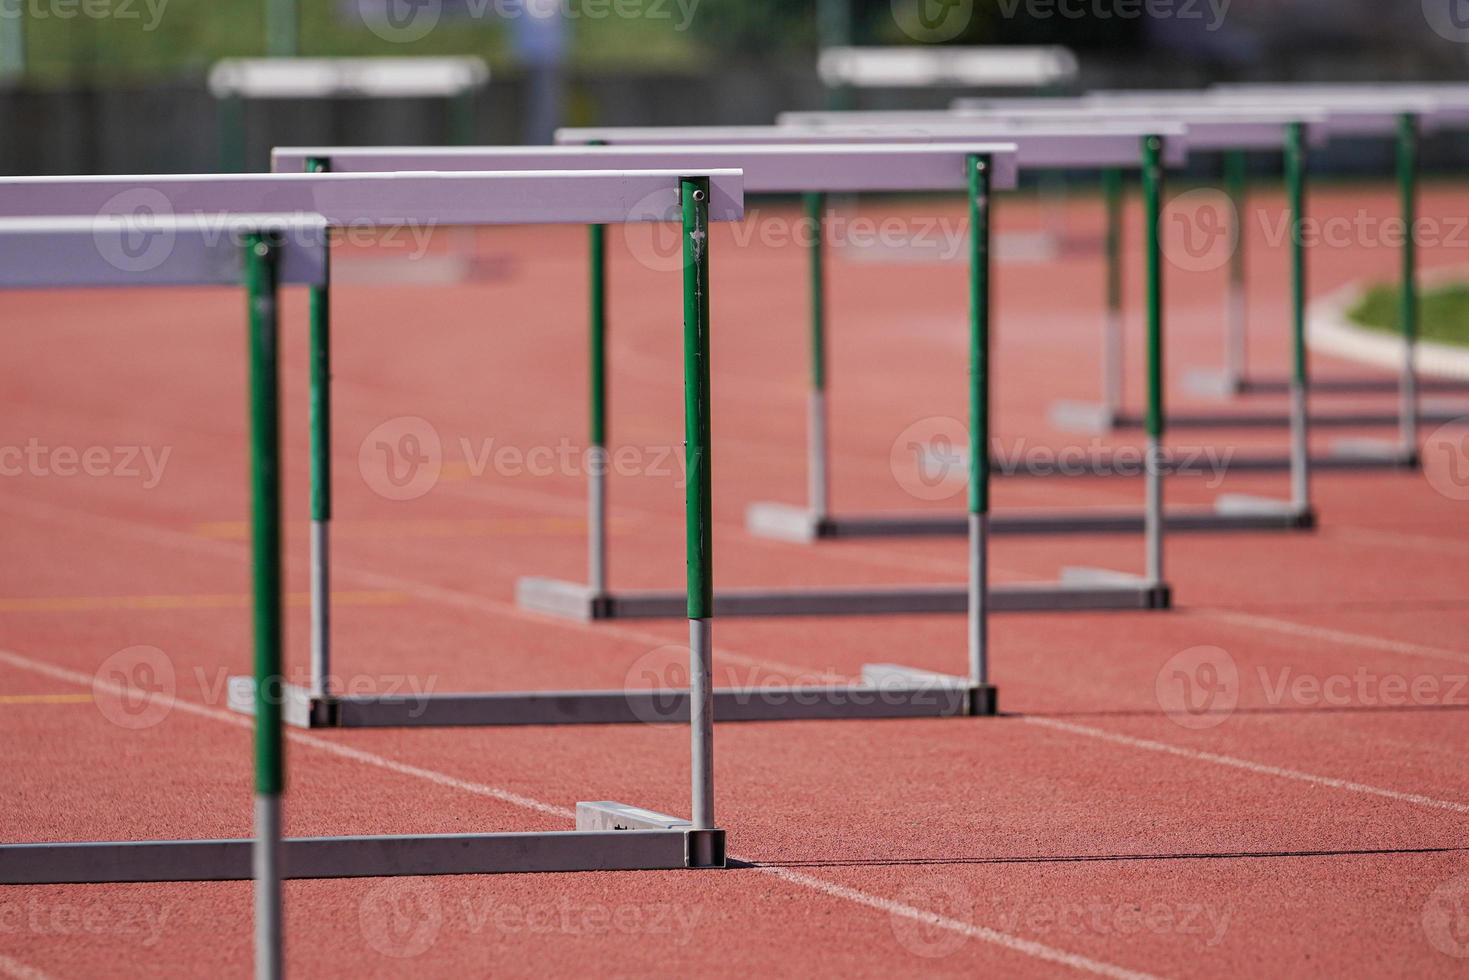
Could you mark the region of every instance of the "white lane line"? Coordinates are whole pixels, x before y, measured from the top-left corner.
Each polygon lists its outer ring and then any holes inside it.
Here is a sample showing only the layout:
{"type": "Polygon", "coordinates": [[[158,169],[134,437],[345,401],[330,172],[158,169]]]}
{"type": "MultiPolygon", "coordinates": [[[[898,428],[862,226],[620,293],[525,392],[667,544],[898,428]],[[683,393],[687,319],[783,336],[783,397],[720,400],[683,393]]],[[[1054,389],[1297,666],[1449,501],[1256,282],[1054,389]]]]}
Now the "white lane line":
{"type": "MultiPolygon", "coordinates": [[[[749,869],[829,896],[956,933],[1024,955],[1092,974],[1126,980],[1154,980],[1151,976],[1003,932],[945,916],[801,872],[775,867],[754,865],[755,858],[732,855],[736,860],[751,863],[749,869]]],[[[285,733],[291,742],[400,775],[408,776],[477,796],[498,800],[536,812],[574,820],[576,814],[572,808],[545,803],[512,791],[455,777],[438,771],[411,765],[289,728],[285,733]]],[[[55,679],[90,687],[99,687],[118,695],[134,693],[119,685],[7,650],[0,650],[0,662],[55,679]]],[[[251,718],[176,698],[172,706],[186,713],[245,729],[254,728],[251,718]]],[[[19,974],[27,980],[40,980],[40,974],[19,974]]]]}
{"type": "Polygon", "coordinates": [[[1469,804],[1439,799],[1301,771],[1216,753],[1192,749],[1157,741],[1120,734],[1081,724],[1036,716],[1024,716],[1020,719],[1027,723],[1080,736],[1098,739],[1120,746],[1171,755],[1193,761],[1207,762],[1240,770],[1302,782],[1317,786],[1373,796],[1461,814],[1469,814],[1469,804]]]}
{"type": "MultiPolygon", "coordinates": [[[[576,817],[573,809],[551,805],[509,791],[460,780],[442,773],[400,762],[292,728],[285,728],[285,734],[289,741],[401,775],[422,779],[446,787],[493,798],[513,805],[559,817],[576,817]]],[[[69,682],[122,697],[136,696],[136,691],[85,673],[38,660],[7,650],[0,650],[0,662],[65,682],[69,682]]],[[[174,710],[231,725],[246,731],[253,731],[253,718],[175,697],[171,703],[174,710]]]]}
{"type": "Polygon", "coordinates": [[[1017,937],[985,927],[947,917],[904,903],[880,897],[801,872],[783,868],[762,866],[753,869],[794,884],[884,912],[891,916],[900,917],[955,933],[1042,960],[1093,974],[1125,980],[1153,980],[1153,975],[1135,971],[1017,937]]]}
{"type": "Polygon", "coordinates": [[[1407,655],[1469,663],[1469,652],[1459,651],[1305,624],[1255,614],[1216,609],[1194,609],[1184,611],[1185,615],[1198,616],[1258,630],[1318,640],[1334,644],[1407,655]]]}
{"type": "Polygon", "coordinates": [[[52,980],[49,975],[38,969],[4,954],[0,952],[0,974],[15,980],[52,980]]]}

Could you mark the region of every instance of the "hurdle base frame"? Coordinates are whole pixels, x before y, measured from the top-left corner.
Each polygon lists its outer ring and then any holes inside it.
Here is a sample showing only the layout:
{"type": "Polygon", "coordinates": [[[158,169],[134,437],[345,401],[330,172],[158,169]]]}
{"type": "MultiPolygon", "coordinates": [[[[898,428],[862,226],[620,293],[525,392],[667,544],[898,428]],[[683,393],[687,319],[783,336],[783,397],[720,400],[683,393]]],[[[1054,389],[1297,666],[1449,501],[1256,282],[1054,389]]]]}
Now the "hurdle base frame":
{"type": "MultiPolygon", "coordinates": [[[[303,686],[284,684],[282,691],[282,721],[292,728],[499,727],[530,725],[679,724],[689,721],[688,690],[613,690],[397,695],[361,695],[315,696],[303,686]]],[[[867,664],[858,684],[714,689],[713,710],[717,722],[972,717],[998,714],[998,693],[992,685],[975,685],[965,678],[892,664],[867,664]]],[[[254,713],[253,677],[234,677],[228,684],[228,709],[247,716],[254,713]]]]}
{"type": "MultiPolygon", "coordinates": [[[[1070,401],[1053,403],[1050,413],[1050,422],[1060,430],[1091,434],[1145,429],[1145,419],[1138,413],[1111,410],[1105,404],[1070,401]]],[[[1276,429],[1290,427],[1289,415],[1277,412],[1189,413],[1173,412],[1166,417],[1166,425],[1170,430],[1229,429],[1276,429]]],[[[1398,426],[1401,417],[1395,412],[1348,411],[1344,412],[1312,414],[1308,424],[1314,428],[1365,428],[1398,426]]],[[[1416,416],[1419,422],[1425,424],[1442,424],[1469,416],[1469,402],[1446,403],[1442,400],[1422,399],[1416,416]]]]}
{"type": "MultiPolygon", "coordinates": [[[[1283,376],[1234,375],[1221,369],[1196,369],[1186,373],[1183,379],[1184,389],[1195,396],[1224,399],[1246,395],[1261,394],[1284,395],[1290,392],[1290,380],[1283,376]]],[[[1343,377],[1312,378],[1308,386],[1309,392],[1323,394],[1374,394],[1391,395],[1400,393],[1401,381],[1395,376],[1371,377],[1343,377]]],[[[1469,379],[1420,376],[1416,382],[1417,391],[1426,394],[1469,395],[1469,379]]]]}
{"type": "MultiPolygon", "coordinates": [[[[766,616],[855,616],[947,613],[967,613],[970,603],[966,584],[720,590],[714,594],[714,614],[721,617],[766,616]]],[[[1104,569],[1066,566],[1057,582],[1005,584],[989,588],[986,610],[990,612],[1162,610],[1171,608],[1171,588],[1165,584],[1150,584],[1140,576],[1104,569]]],[[[674,619],[686,617],[685,597],[675,591],[635,590],[598,593],[582,583],[533,577],[519,579],[516,591],[517,606],[527,611],[581,621],[628,619],[674,619]]]]}
{"type": "MultiPolygon", "coordinates": [[[[780,503],[755,503],[746,510],[746,530],[757,537],[794,543],[874,537],[963,537],[969,533],[967,514],[904,514],[820,517],[808,509],[780,503]]],[[[1164,526],[1168,532],[1311,530],[1316,528],[1316,513],[1308,508],[1303,510],[1287,502],[1245,494],[1224,494],[1216,500],[1213,508],[1171,508],[1165,511],[1164,526]]],[[[1102,507],[1076,511],[1025,511],[991,514],[987,531],[995,536],[1037,536],[1055,534],[1143,534],[1146,517],[1141,509],[1102,507]]]]}
{"type": "MultiPolygon", "coordinates": [[[[695,830],[689,821],[622,804],[604,801],[576,803],[576,831],[287,838],[282,841],[282,877],[290,879],[331,879],[364,877],[585,871],[717,869],[726,866],[726,841],[723,829],[695,830]]],[[[0,885],[251,880],[254,838],[0,844],[0,885]]]]}

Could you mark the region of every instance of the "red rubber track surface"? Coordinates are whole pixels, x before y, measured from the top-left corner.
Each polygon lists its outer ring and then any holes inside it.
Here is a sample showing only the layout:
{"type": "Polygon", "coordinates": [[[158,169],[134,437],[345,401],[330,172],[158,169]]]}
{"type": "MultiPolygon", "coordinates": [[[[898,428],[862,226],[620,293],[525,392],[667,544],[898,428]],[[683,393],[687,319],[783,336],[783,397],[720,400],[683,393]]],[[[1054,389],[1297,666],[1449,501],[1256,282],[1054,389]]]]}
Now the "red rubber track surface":
{"type": "MultiPolygon", "coordinates": [[[[1166,557],[1179,608],[1169,613],[1002,615],[991,623],[1002,719],[736,724],[717,729],[717,815],[740,865],[722,872],[475,876],[287,883],[288,966],[296,976],[909,974],[1462,975],[1469,955],[1468,892],[1469,523],[1443,460],[1430,457],[1428,474],[1319,474],[1314,486],[1323,526],[1317,533],[1172,536],[1166,557]],[[1180,711],[1177,666],[1216,646],[1237,672],[1237,705],[1180,711]]],[[[249,671],[244,299],[232,290],[0,295],[0,446],[105,447],[109,474],[63,476],[29,464],[0,481],[0,737],[7,763],[0,815],[6,842],[250,834],[250,729],[222,706],[224,677],[249,671]],[[160,650],[178,700],[144,727],[115,696],[137,645],[160,650]],[[157,480],[127,446],[168,454],[157,480]]],[[[632,687],[682,657],[683,623],[566,624],[517,611],[512,594],[518,576],[584,577],[584,477],[545,454],[582,449],[585,430],[585,232],[574,228],[511,228],[480,234],[474,246],[506,274],[451,286],[343,283],[335,289],[334,672],[344,690],[506,690],[632,687]],[[440,478],[414,500],[385,499],[376,444],[407,432],[403,417],[425,419],[439,439],[440,478]]],[[[575,800],[619,800],[682,815],[688,811],[687,731],[676,726],[290,733],[286,825],[292,835],[568,829],[575,800]]],[[[807,360],[805,263],[798,246],[776,238],[795,210],[760,204],[755,231],[719,227],[712,236],[716,566],[720,586],[960,581],[966,569],[961,541],[869,541],[802,546],[751,539],[741,525],[749,502],[803,499],[807,360]]],[[[963,495],[925,502],[904,491],[889,462],[901,432],[922,419],[965,417],[965,253],[833,249],[829,306],[834,502],[838,511],[960,508],[963,495]]],[[[252,963],[249,883],[0,888],[0,976],[246,976],[252,963]]],[[[682,584],[680,301],[676,275],[641,264],[620,229],[611,240],[611,442],[627,454],[613,477],[612,581],[620,587],[682,584]]],[[[1049,428],[1050,402],[1097,396],[1103,275],[1098,201],[1080,196],[1067,207],[1067,247],[1050,262],[1002,261],[996,286],[995,435],[1005,447],[1122,447],[1049,428]]],[[[874,660],[963,673],[963,617],[717,621],[716,682],[747,685],[851,676],[874,660]]],[[[306,303],[295,290],[283,309],[289,666],[298,681],[307,671],[306,303]]],[[[1171,408],[1216,407],[1183,394],[1182,374],[1220,362],[1224,274],[1167,268],[1171,408]]],[[[996,541],[996,581],[1046,580],[1071,563],[1141,571],[1142,542],[1122,536],[996,541]]],[[[1279,375],[1288,349],[1285,254],[1251,223],[1252,366],[1279,375]]],[[[995,508],[1141,504],[1137,480],[1001,480],[995,508]]],[[[1361,244],[1312,250],[1311,294],[1396,275],[1396,251],[1361,244]]],[[[1169,502],[1203,504],[1221,490],[1284,496],[1283,474],[1170,480],[1169,502]]],[[[1311,205],[1320,218],[1394,214],[1385,187],[1319,190],[1311,205]]],[[[1128,228],[1130,399],[1141,404],[1140,224],[1128,228]]],[[[874,223],[928,216],[953,233],[962,209],[947,203],[866,202],[856,214],[874,223]]],[[[1171,445],[1284,450],[1284,432],[1180,432],[1171,445]]],[[[1043,211],[1019,198],[997,209],[1000,238],[1041,227],[1043,211]]],[[[1465,192],[1430,186],[1424,215],[1463,213],[1465,192]]],[[[1319,397],[1316,409],[1395,405],[1391,396],[1319,397]]],[[[1424,250],[1428,269],[1463,261],[1449,244],[1424,250]]],[[[1362,367],[1315,356],[1318,376],[1364,373],[1362,367]]]]}

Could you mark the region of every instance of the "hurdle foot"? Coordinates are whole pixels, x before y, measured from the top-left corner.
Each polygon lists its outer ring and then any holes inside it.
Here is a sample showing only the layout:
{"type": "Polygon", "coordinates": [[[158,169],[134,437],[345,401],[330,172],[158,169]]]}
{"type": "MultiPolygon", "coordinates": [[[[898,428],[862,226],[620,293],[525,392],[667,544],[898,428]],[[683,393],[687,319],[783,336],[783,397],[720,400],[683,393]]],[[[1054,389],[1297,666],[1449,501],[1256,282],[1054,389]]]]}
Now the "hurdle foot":
{"type": "Polygon", "coordinates": [[[613,597],[605,593],[599,593],[583,583],[534,577],[523,577],[516,582],[516,604],[524,610],[557,617],[588,621],[596,621],[614,618],[613,597]]]}
{"type": "Polygon", "coordinates": [[[756,502],[746,509],[746,528],[748,532],[758,537],[795,543],[808,543],[830,536],[830,522],[822,519],[807,508],[775,502],[756,502]]]}
{"type": "Polygon", "coordinates": [[[1223,370],[1213,369],[1195,369],[1187,372],[1184,377],[1183,384],[1185,390],[1194,396],[1223,399],[1244,394],[1248,389],[1248,381],[1223,370]]]}
{"type": "MultiPolygon", "coordinates": [[[[291,727],[308,729],[341,727],[339,699],[333,698],[314,697],[307,688],[287,683],[281,686],[282,722],[291,727]]],[[[227,679],[227,706],[229,710],[252,717],[255,713],[255,678],[251,676],[234,676],[227,679]]]]}
{"type": "Polygon", "coordinates": [[[1139,602],[1138,608],[1153,610],[1167,610],[1172,608],[1171,587],[1165,583],[1148,584],[1143,576],[1114,570],[1084,566],[1064,566],[1060,572],[1061,585],[1079,589],[1132,586],[1136,588],[1139,602]]]}
{"type": "Polygon", "coordinates": [[[1127,419],[1105,404],[1073,401],[1054,402],[1049,411],[1050,422],[1057,430],[1100,434],[1106,433],[1126,424],[1127,419]]]}

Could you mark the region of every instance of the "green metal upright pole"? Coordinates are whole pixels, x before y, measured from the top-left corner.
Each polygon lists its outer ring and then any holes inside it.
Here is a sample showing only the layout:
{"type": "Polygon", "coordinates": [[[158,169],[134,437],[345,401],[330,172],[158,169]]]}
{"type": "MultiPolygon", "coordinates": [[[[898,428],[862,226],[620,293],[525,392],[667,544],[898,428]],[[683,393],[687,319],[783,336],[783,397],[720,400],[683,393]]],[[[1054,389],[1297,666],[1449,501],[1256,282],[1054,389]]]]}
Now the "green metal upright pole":
{"type": "Polygon", "coordinates": [[[590,225],[589,230],[589,444],[587,456],[588,478],[588,585],[593,597],[604,596],[608,589],[608,565],[606,541],[607,509],[607,380],[606,315],[607,291],[606,225],[590,225]]]}
{"type": "Polygon", "coordinates": [[[266,44],[268,56],[286,58],[299,56],[299,34],[300,30],[298,0],[267,0],[266,13],[266,44]]]}
{"type": "Polygon", "coordinates": [[[1397,167],[1401,212],[1406,232],[1401,254],[1401,301],[1400,316],[1404,350],[1400,386],[1400,433],[1401,449],[1406,457],[1415,461],[1418,457],[1417,419],[1418,409],[1416,363],[1416,351],[1419,329],[1419,303],[1417,275],[1417,239],[1418,129],[1416,115],[1404,112],[1399,119],[1397,167]]]}
{"type": "Polygon", "coordinates": [[[451,145],[465,146],[474,144],[476,132],[477,89],[470,86],[450,97],[447,109],[449,115],[448,138],[451,145]]]}
{"type": "Polygon", "coordinates": [[[1113,419],[1123,411],[1125,337],[1124,332],[1122,251],[1123,244],[1124,175],[1120,168],[1108,168],[1102,172],[1106,219],[1106,315],[1103,358],[1103,404],[1113,419]]]}
{"type": "MultiPolygon", "coordinates": [[[[686,491],[686,562],[687,600],[690,637],[691,805],[693,830],[714,829],[713,764],[712,624],[713,596],[712,573],[711,443],[708,230],[709,182],[708,177],[685,177],[680,180],[683,276],[686,491]]],[[[700,855],[694,863],[711,864],[713,855],[700,855]]]]}
{"type": "Polygon", "coordinates": [[[10,16],[0,16],[0,79],[16,79],[23,78],[27,70],[26,24],[25,20],[26,10],[24,3],[15,3],[10,16]]]}
{"type": "Polygon", "coordinates": [[[274,235],[254,234],[246,237],[246,282],[249,305],[249,367],[250,385],[255,716],[256,834],[253,857],[255,884],[255,973],[260,980],[273,980],[282,974],[281,807],[284,779],[282,719],[282,621],[281,516],[279,441],[277,289],[278,241],[274,235]]]}
{"type": "Polygon", "coordinates": [[[1145,548],[1147,581],[1154,589],[1164,585],[1163,539],[1163,440],[1165,427],[1164,400],[1163,275],[1161,237],[1162,202],[1163,198],[1162,137],[1151,135],[1144,138],[1142,174],[1146,236],[1146,337],[1147,359],[1145,548]]]}
{"type": "MultiPolygon", "coordinates": [[[[825,49],[850,46],[852,42],[851,0],[818,0],[817,9],[818,57],[825,49]]],[[[852,95],[850,85],[839,84],[827,88],[826,99],[827,108],[834,111],[852,108],[852,95]]]]}
{"type": "MultiPolygon", "coordinates": [[[[332,513],[331,428],[330,293],[329,277],[330,253],[328,248],[326,258],[328,279],[319,286],[312,286],[309,294],[310,316],[309,338],[310,352],[309,396],[311,507],[310,601],[311,617],[311,687],[314,698],[328,698],[331,694],[330,661],[330,551],[329,530],[332,513]]],[[[330,161],[324,158],[313,158],[307,161],[307,173],[324,173],[330,171],[330,161]]]]}
{"type": "Polygon", "coordinates": [[[1247,331],[1248,323],[1246,247],[1247,227],[1245,217],[1247,202],[1247,157],[1244,151],[1232,150],[1224,154],[1225,186],[1235,217],[1235,244],[1230,258],[1227,309],[1228,320],[1225,359],[1225,383],[1229,392],[1237,394],[1247,387],[1248,361],[1247,331]]]}
{"type": "Polygon", "coordinates": [[[997,700],[988,676],[988,551],[990,492],[990,266],[992,158],[988,155],[971,155],[968,160],[968,188],[970,228],[969,461],[968,523],[969,553],[968,614],[968,644],[970,675],[969,714],[994,714],[997,700]]]}
{"type": "Polygon", "coordinates": [[[230,93],[219,96],[216,101],[216,112],[219,147],[219,168],[221,173],[241,173],[246,169],[246,105],[244,97],[238,93],[230,93]]]}
{"type": "Polygon", "coordinates": [[[1287,127],[1286,160],[1287,192],[1291,232],[1292,360],[1293,366],[1290,388],[1291,456],[1290,460],[1292,505],[1299,514],[1310,510],[1308,437],[1309,433],[1308,398],[1309,381],[1306,338],[1307,262],[1304,234],[1307,170],[1307,152],[1304,125],[1298,122],[1287,127]]]}
{"type": "Polygon", "coordinates": [[[817,192],[803,194],[804,213],[811,227],[809,254],[811,389],[808,401],[808,507],[812,521],[818,525],[829,517],[829,454],[827,433],[826,366],[826,333],[823,218],[825,195],[817,192]]]}

